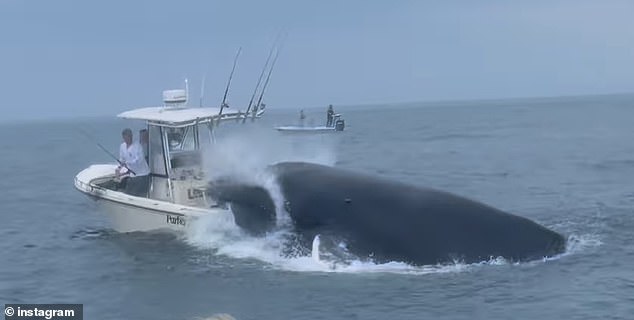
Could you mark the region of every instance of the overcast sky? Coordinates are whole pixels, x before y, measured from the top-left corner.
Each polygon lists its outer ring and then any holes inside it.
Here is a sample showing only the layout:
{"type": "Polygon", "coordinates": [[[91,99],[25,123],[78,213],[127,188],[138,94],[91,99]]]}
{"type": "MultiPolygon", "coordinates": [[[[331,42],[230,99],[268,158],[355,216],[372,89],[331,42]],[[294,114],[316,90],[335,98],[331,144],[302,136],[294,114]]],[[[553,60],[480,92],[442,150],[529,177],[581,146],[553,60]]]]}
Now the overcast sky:
{"type": "Polygon", "coordinates": [[[57,1],[0,0],[0,105],[5,119],[32,117],[40,118],[100,115],[112,115],[131,108],[161,104],[161,90],[181,87],[185,77],[190,80],[190,93],[194,104],[198,103],[201,79],[206,72],[206,105],[219,105],[235,53],[241,45],[242,52],[229,96],[231,105],[246,105],[272,43],[281,29],[288,34],[265,96],[269,108],[291,108],[372,103],[544,96],[634,92],[634,1],[381,1],[377,0],[267,1],[171,1],[159,0],[57,1]]]}

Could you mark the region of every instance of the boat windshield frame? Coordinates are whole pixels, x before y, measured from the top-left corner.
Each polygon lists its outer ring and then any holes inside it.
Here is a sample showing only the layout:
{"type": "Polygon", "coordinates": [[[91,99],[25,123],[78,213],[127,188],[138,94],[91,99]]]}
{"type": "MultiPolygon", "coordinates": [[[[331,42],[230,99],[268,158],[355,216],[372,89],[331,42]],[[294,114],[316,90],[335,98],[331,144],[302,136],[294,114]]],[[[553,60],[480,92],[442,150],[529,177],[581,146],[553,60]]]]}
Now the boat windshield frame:
{"type": "Polygon", "coordinates": [[[167,183],[168,201],[175,202],[175,195],[173,194],[172,181],[179,179],[181,170],[190,170],[195,167],[195,172],[199,172],[203,170],[202,157],[203,143],[214,143],[213,134],[214,127],[209,123],[191,123],[187,126],[167,126],[148,121],[147,125],[149,137],[148,160],[150,167],[151,185],[162,180],[167,183]],[[205,134],[204,131],[209,131],[209,138],[201,138],[199,134],[205,134]]]}
{"type": "Polygon", "coordinates": [[[199,178],[204,175],[201,142],[211,145],[215,142],[214,131],[222,121],[232,120],[237,121],[245,119],[249,117],[260,118],[264,112],[263,108],[250,115],[237,109],[221,113],[220,108],[164,107],[150,107],[135,109],[118,114],[119,118],[144,121],[149,134],[148,161],[150,168],[150,193],[153,199],[170,201],[175,204],[176,198],[173,186],[176,181],[181,181],[187,177],[199,178]],[[203,137],[201,141],[201,127],[205,127],[209,137],[203,137]],[[171,143],[171,140],[178,136],[179,131],[181,139],[180,143],[171,143]],[[152,191],[156,185],[158,187],[156,195],[152,191]],[[187,148],[183,148],[185,141],[189,140],[187,148]],[[167,192],[162,194],[161,189],[167,192]],[[158,186],[163,184],[166,188],[158,186]],[[160,152],[155,150],[161,148],[160,152]]]}

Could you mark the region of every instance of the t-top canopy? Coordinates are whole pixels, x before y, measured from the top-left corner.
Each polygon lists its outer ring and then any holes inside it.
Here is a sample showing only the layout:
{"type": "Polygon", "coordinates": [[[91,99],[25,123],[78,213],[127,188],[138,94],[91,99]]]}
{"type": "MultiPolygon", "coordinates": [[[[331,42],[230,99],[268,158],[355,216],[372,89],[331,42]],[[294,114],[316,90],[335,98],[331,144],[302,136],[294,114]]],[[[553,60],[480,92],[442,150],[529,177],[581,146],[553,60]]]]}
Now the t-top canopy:
{"type": "MultiPolygon", "coordinates": [[[[234,120],[248,116],[243,112],[224,109],[222,115],[219,115],[220,108],[209,107],[197,108],[167,107],[147,107],[128,111],[118,114],[119,118],[138,120],[144,120],[150,123],[162,126],[179,127],[219,120],[234,120]]],[[[265,110],[258,110],[256,117],[260,117],[265,110]]]]}

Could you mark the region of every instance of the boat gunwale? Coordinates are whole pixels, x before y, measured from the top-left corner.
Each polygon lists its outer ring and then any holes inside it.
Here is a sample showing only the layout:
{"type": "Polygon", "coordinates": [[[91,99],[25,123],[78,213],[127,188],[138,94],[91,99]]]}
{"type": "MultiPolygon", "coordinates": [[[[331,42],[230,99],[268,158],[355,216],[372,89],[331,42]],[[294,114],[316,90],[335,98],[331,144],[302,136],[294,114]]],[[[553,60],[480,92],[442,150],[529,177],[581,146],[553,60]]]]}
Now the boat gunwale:
{"type": "MultiPolygon", "coordinates": [[[[136,208],[167,213],[170,214],[183,216],[198,217],[209,214],[213,214],[216,210],[226,210],[219,208],[203,208],[184,205],[174,203],[150,198],[133,196],[120,191],[113,190],[97,185],[95,181],[110,179],[115,176],[112,174],[93,176],[88,183],[80,179],[79,174],[75,177],[74,185],[77,190],[97,200],[105,200],[119,204],[136,207],[136,208]]],[[[89,167],[80,172],[80,174],[90,168],[89,167]]]]}

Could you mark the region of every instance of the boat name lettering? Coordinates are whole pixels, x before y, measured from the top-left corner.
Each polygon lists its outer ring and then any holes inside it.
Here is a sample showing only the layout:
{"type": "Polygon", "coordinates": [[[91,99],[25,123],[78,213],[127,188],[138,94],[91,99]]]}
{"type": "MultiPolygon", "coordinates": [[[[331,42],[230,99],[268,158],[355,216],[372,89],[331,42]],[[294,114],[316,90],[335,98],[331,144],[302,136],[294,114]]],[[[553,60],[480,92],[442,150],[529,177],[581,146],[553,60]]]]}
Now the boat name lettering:
{"type": "Polygon", "coordinates": [[[167,224],[181,225],[185,226],[185,219],[180,216],[176,216],[166,215],[167,221],[166,219],[167,224]]]}
{"type": "Polygon", "coordinates": [[[189,199],[202,198],[203,196],[203,191],[199,189],[190,189],[192,188],[188,189],[187,194],[189,199]]]}

